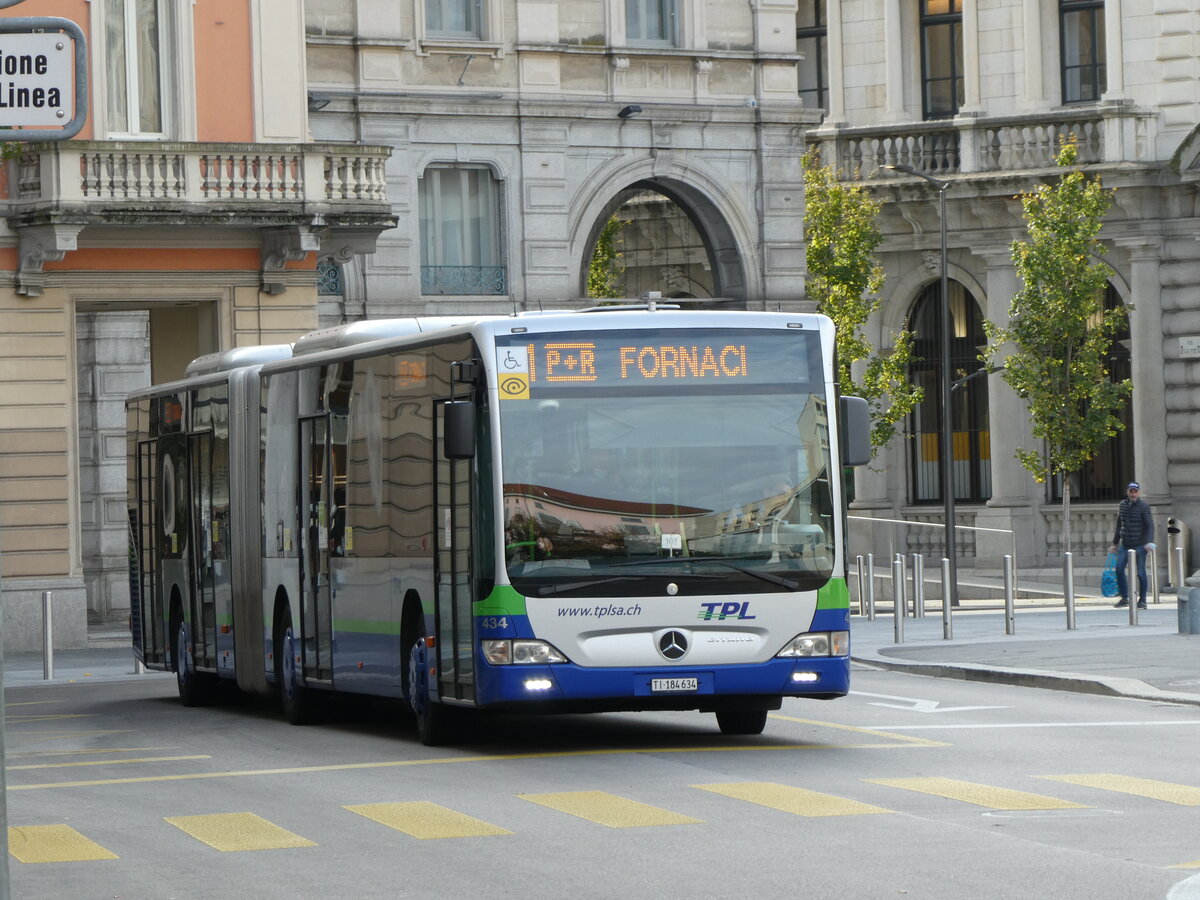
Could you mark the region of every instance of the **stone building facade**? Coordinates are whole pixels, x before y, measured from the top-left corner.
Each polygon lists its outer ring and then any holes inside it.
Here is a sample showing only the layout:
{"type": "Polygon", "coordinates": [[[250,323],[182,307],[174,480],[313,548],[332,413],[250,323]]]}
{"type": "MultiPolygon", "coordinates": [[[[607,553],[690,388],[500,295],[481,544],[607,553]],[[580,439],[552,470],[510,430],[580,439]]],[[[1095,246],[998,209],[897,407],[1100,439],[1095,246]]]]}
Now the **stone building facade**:
{"type": "Polygon", "coordinates": [[[692,219],[706,244],[714,296],[755,308],[795,305],[801,299],[804,262],[800,164],[803,130],[819,118],[804,109],[797,93],[796,3],[604,0],[440,2],[432,0],[311,0],[307,4],[308,82],[316,111],[311,119],[314,136],[329,140],[355,139],[391,147],[387,185],[399,225],[381,238],[376,254],[345,273],[347,305],[357,311],[356,296],[369,298],[369,315],[498,311],[581,304],[590,253],[600,230],[631,187],[645,187],[674,201],[692,219]]]}
{"type": "Polygon", "coordinates": [[[7,165],[0,235],[0,591],[5,649],[30,649],[42,645],[42,595],[52,597],[55,647],[85,644],[89,619],[126,622],[129,607],[123,397],[132,388],[179,377],[188,361],[206,351],[292,339],[317,326],[317,269],[320,259],[347,259],[373,248],[376,235],[393,224],[382,174],[388,148],[314,143],[308,132],[303,11],[293,0],[156,0],[135,4],[110,0],[30,0],[5,11],[11,17],[65,17],[80,26],[88,42],[89,116],[82,132],[66,142],[24,143],[7,165]]]}
{"type": "MultiPolygon", "coordinates": [[[[1063,135],[1077,138],[1082,164],[1117,193],[1100,236],[1107,252],[1100,258],[1109,271],[1108,302],[1126,306],[1129,324],[1110,357],[1113,372],[1134,382],[1125,431],[1072,481],[1073,556],[1085,566],[1100,564],[1112,533],[1115,507],[1128,481],[1138,480],[1154,512],[1163,549],[1167,517],[1200,526],[1200,422],[1195,385],[1200,374],[1200,256],[1197,179],[1200,150],[1200,72],[1195,51],[1200,6],[1195,0],[1140,3],[1112,0],[801,0],[799,37],[819,64],[802,67],[802,89],[820,100],[824,121],[807,135],[844,179],[867,185],[884,202],[882,259],[888,275],[872,336],[883,343],[908,321],[922,344],[935,338],[940,278],[938,189],[926,181],[885,167],[908,166],[947,185],[945,192],[955,382],[979,370],[980,319],[1006,324],[1010,300],[1019,286],[1011,261],[1011,243],[1025,234],[1017,195],[1056,175],[1054,159],[1063,135]]],[[[964,380],[953,401],[954,471],[959,524],[998,531],[964,531],[959,540],[964,566],[994,567],[1001,555],[1014,552],[1022,567],[1055,569],[1062,564],[1062,506],[1057,485],[1036,485],[1012,456],[1018,447],[1035,448],[1024,407],[996,374],[964,380]]],[[[859,481],[858,504],[863,515],[938,522],[942,516],[937,444],[940,359],[931,354],[917,375],[935,390],[907,431],[859,481]]],[[[876,548],[938,552],[939,531],[874,527],[876,548]]]]}

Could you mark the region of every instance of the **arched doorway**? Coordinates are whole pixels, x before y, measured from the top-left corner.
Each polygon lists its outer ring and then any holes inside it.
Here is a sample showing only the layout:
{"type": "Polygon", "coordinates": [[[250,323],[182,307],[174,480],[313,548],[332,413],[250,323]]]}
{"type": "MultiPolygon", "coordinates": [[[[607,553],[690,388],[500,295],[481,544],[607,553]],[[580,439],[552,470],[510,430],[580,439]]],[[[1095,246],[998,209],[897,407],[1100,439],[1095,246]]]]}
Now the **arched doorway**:
{"type": "Polygon", "coordinates": [[[615,194],[592,226],[583,275],[583,295],[595,298],[639,298],[657,290],[665,298],[734,301],[744,300],[745,284],[740,255],[736,250],[731,230],[712,202],[695,189],[658,179],[637,181],[615,194]]]}
{"type": "MultiPolygon", "coordinates": [[[[983,328],[983,318],[978,302],[961,283],[949,281],[951,325],[950,346],[951,379],[954,386],[951,394],[952,472],[955,500],[980,503],[991,497],[990,442],[987,379],[980,374],[983,367],[978,354],[987,341],[983,328]]],[[[910,367],[910,380],[924,389],[924,398],[910,418],[910,444],[911,503],[942,503],[941,437],[942,417],[941,283],[935,282],[925,288],[915,302],[911,319],[913,334],[913,361],[910,367]]]]}
{"type": "MultiPolygon", "coordinates": [[[[1133,446],[1132,400],[1128,400],[1117,415],[1125,427],[1100,445],[1092,459],[1071,475],[1071,498],[1080,502],[1118,501],[1124,498],[1126,485],[1136,476],[1133,446]]],[[[1131,377],[1131,337],[1127,319],[1114,335],[1106,360],[1110,381],[1119,382],[1131,377]]],[[[1110,283],[1105,289],[1104,310],[1115,310],[1123,304],[1117,291],[1110,283]]],[[[1062,476],[1058,475],[1051,481],[1051,499],[1055,502],[1062,501],[1062,476]]]]}

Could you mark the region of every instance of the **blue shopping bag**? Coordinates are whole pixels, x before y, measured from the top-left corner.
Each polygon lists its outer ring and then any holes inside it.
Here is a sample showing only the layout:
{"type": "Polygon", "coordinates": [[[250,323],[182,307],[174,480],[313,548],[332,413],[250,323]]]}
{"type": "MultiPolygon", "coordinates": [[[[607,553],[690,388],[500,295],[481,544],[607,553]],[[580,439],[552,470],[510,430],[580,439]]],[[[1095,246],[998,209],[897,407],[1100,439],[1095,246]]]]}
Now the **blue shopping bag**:
{"type": "Polygon", "coordinates": [[[1102,575],[1101,586],[1102,595],[1109,598],[1119,596],[1119,591],[1116,574],[1117,553],[1111,552],[1107,556],[1106,567],[1102,575]]]}

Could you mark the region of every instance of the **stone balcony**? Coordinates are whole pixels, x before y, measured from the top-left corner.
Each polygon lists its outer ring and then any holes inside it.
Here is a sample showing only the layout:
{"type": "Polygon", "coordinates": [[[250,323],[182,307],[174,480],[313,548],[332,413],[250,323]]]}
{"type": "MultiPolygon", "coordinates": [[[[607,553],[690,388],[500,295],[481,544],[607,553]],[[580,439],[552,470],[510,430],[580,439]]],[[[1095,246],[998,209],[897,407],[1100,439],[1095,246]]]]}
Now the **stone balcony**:
{"type": "Polygon", "coordinates": [[[372,252],[378,234],[396,224],[387,195],[385,167],[391,148],[350,144],[246,144],[70,141],[27,145],[9,165],[8,225],[19,238],[21,265],[16,282],[19,294],[39,294],[42,264],[75,249],[77,236],[84,228],[235,228],[256,230],[262,235],[264,290],[275,293],[283,282],[269,273],[282,270],[285,263],[315,251],[343,262],[357,253],[372,252]]]}
{"type": "Polygon", "coordinates": [[[1081,164],[1111,164],[1146,161],[1151,155],[1150,114],[1123,102],[1083,108],[1069,108],[1017,117],[978,117],[963,114],[953,119],[863,127],[823,127],[809,133],[808,140],[820,146],[824,163],[832,165],[843,180],[871,179],[884,166],[905,165],[933,176],[1023,172],[1053,169],[1063,135],[1077,139],[1081,164]]]}

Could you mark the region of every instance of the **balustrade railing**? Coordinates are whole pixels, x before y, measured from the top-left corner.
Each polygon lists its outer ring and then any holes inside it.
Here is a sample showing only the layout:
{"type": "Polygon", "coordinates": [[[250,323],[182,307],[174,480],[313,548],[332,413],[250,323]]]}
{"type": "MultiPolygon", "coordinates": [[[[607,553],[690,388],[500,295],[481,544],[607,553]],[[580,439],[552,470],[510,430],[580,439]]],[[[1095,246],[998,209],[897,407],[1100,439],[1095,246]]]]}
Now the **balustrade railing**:
{"type": "Polygon", "coordinates": [[[423,295],[501,295],[506,293],[506,268],[501,266],[421,266],[421,288],[423,295]]]}
{"type": "Polygon", "coordinates": [[[383,147],[310,144],[306,145],[94,142],[70,141],[52,144],[26,146],[15,164],[16,188],[11,199],[14,212],[45,205],[108,201],[194,203],[344,205],[388,208],[384,166],[391,150],[383,147]]]}
{"type": "Polygon", "coordinates": [[[1116,105],[1064,111],[1021,117],[964,117],[960,119],[847,128],[810,134],[809,140],[820,145],[824,163],[833,166],[840,177],[849,180],[876,178],[885,166],[908,166],[935,177],[957,174],[1053,169],[1064,137],[1073,137],[1077,142],[1081,164],[1135,160],[1144,152],[1148,140],[1146,114],[1129,106],[1116,105]]]}

